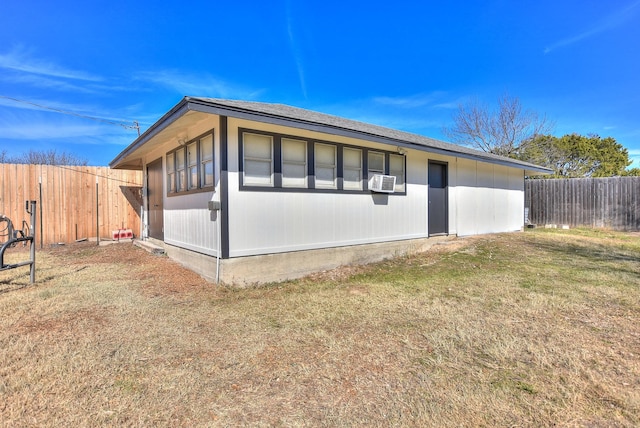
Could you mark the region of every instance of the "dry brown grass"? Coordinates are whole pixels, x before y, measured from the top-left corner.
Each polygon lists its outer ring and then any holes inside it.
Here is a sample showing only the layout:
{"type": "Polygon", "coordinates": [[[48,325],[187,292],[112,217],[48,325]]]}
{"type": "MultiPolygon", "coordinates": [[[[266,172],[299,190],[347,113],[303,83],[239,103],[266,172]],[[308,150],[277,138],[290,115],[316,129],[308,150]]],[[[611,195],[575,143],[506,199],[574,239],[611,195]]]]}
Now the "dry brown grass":
{"type": "Polygon", "coordinates": [[[213,286],[167,259],[124,244],[102,247],[80,244],[38,252],[38,284],[28,286],[28,267],[0,273],[0,426],[609,426],[640,426],[640,237],[626,234],[588,231],[553,232],[536,231],[458,240],[427,253],[368,266],[328,272],[298,281],[252,289],[237,290],[213,286]]]}

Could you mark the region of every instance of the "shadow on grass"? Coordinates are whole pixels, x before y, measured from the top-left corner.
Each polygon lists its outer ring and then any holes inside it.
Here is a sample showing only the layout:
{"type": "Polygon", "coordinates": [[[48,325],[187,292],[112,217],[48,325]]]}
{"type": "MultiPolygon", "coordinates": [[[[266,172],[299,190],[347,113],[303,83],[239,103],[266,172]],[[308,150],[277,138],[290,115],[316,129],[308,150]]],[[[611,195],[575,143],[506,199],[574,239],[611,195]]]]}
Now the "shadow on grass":
{"type": "MultiPolygon", "coordinates": [[[[23,277],[14,277],[6,279],[0,280],[0,285],[5,285],[10,287],[4,288],[0,288],[0,294],[2,294],[23,289],[31,285],[35,286],[42,283],[48,282],[52,280],[60,278],[79,272],[88,268],[88,266],[82,266],[77,269],[75,269],[65,273],[56,275],[49,275],[39,278],[37,268],[36,269],[36,280],[34,284],[28,283],[22,283],[23,277]],[[12,288],[11,285],[15,285],[12,288]]],[[[25,275],[29,276],[29,272],[25,275]]]]}
{"type": "Polygon", "coordinates": [[[614,244],[610,245],[606,245],[590,243],[572,242],[556,242],[536,240],[529,243],[533,248],[555,256],[560,260],[565,260],[583,269],[598,270],[602,270],[604,264],[614,263],[616,271],[636,275],[640,274],[639,265],[634,265],[634,263],[640,262],[640,251],[635,251],[631,249],[617,248],[614,244]]]}
{"type": "MultiPolygon", "coordinates": [[[[26,287],[31,284],[23,284],[17,285],[13,287],[1,288],[0,289],[0,294],[8,293],[9,292],[13,291],[17,291],[26,287]]],[[[11,285],[13,281],[9,280],[2,280],[4,281],[0,281],[0,285],[11,285]]]]}

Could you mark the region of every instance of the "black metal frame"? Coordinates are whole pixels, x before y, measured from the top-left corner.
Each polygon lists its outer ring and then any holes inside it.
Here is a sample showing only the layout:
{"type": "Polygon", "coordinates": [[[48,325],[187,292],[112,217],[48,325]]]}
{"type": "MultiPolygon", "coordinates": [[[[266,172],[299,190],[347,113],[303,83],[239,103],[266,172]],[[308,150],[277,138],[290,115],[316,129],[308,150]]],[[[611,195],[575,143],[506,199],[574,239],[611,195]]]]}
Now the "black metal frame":
{"type": "Polygon", "coordinates": [[[27,236],[23,230],[15,230],[10,219],[4,215],[0,215],[0,221],[6,221],[8,224],[7,228],[8,232],[8,240],[0,248],[0,271],[26,266],[30,266],[30,282],[32,285],[35,281],[35,268],[36,264],[35,253],[35,236],[36,214],[36,201],[26,201],[25,206],[26,212],[31,215],[30,222],[31,224],[27,226],[23,220],[23,229],[28,228],[27,236]],[[13,264],[4,264],[4,254],[7,249],[21,242],[25,243],[30,242],[30,260],[13,264]]]}

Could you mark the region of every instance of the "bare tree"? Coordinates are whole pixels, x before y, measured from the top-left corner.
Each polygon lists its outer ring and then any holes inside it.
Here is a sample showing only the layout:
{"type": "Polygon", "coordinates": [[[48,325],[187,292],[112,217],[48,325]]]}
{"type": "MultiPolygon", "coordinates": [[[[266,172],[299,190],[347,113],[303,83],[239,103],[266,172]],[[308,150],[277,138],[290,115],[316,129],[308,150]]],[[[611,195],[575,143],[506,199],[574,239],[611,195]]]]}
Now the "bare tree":
{"type": "Polygon", "coordinates": [[[57,152],[54,148],[46,151],[39,151],[31,150],[21,155],[13,157],[3,157],[0,153],[0,159],[5,163],[36,164],[45,165],[60,165],[83,166],[87,166],[87,160],[79,157],[71,153],[64,152],[57,152]]]}
{"type": "Polygon", "coordinates": [[[519,98],[503,95],[498,101],[497,111],[493,111],[487,106],[475,101],[459,106],[453,118],[454,123],[452,127],[443,129],[446,136],[456,143],[471,146],[490,153],[511,157],[518,157],[519,152],[529,141],[533,141],[536,136],[549,133],[553,126],[547,120],[545,116],[539,116],[536,112],[529,110],[523,110],[519,98]]]}

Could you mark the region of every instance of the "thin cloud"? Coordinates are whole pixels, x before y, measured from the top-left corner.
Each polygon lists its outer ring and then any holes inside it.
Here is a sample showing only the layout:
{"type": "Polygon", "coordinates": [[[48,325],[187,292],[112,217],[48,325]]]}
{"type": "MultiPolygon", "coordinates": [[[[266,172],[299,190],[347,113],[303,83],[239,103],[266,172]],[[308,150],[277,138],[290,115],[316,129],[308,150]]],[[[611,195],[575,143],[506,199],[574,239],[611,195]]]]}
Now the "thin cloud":
{"type": "Polygon", "coordinates": [[[365,100],[357,100],[345,101],[338,104],[310,107],[316,110],[362,122],[432,137],[437,139],[439,134],[438,130],[442,127],[442,118],[438,115],[425,113],[425,109],[416,108],[409,112],[404,106],[397,108],[390,104],[372,104],[370,99],[365,100]]]}
{"type": "Polygon", "coordinates": [[[43,89],[62,91],[89,94],[94,94],[103,92],[105,90],[95,88],[91,86],[78,85],[70,82],[70,81],[53,78],[48,76],[32,74],[14,74],[0,77],[4,81],[16,85],[27,85],[43,89]]]}
{"type": "Polygon", "coordinates": [[[27,115],[19,114],[8,114],[4,111],[0,120],[0,132],[4,140],[23,141],[29,145],[39,141],[63,141],[67,144],[119,145],[132,141],[136,136],[135,130],[128,130],[107,124],[80,120],[69,117],[57,118],[55,121],[44,115],[31,113],[27,115]]]}
{"type": "MultiPolygon", "coordinates": [[[[12,109],[27,110],[36,112],[62,114],[71,117],[76,117],[87,120],[92,120],[100,122],[108,122],[111,124],[130,126],[134,121],[122,118],[115,114],[111,113],[105,114],[102,108],[95,106],[76,104],[61,103],[57,101],[49,99],[38,99],[24,100],[0,95],[0,106],[12,109]]],[[[133,110],[127,107],[126,111],[127,115],[133,110]]]]}
{"type": "Polygon", "coordinates": [[[289,44],[290,49],[295,61],[300,85],[304,98],[307,99],[307,90],[306,86],[304,65],[302,60],[302,56],[295,37],[293,30],[293,20],[291,14],[291,5],[288,0],[286,7],[287,23],[287,28],[289,44]]]}
{"type": "Polygon", "coordinates": [[[227,98],[235,98],[252,99],[258,96],[263,90],[249,90],[209,75],[191,75],[178,70],[159,70],[161,71],[145,72],[138,74],[138,79],[157,85],[176,92],[182,95],[205,96],[227,98]]]}
{"type": "Polygon", "coordinates": [[[622,25],[631,19],[633,15],[640,4],[640,0],[638,0],[623,8],[618,10],[606,17],[595,25],[594,27],[588,29],[581,33],[558,41],[545,48],[543,53],[547,54],[557,49],[569,46],[591,37],[622,25]]]}
{"type": "Polygon", "coordinates": [[[32,119],[28,121],[20,121],[8,123],[4,122],[0,124],[0,133],[2,133],[4,139],[16,140],[71,139],[76,139],[88,136],[95,136],[100,134],[99,130],[100,126],[93,125],[62,123],[59,121],[51,121],[43,120],[37,121],[32,119]]]}
{"type": "Polygon", "coordinates": [[[413,108],[422,107],[430,105],[434,102],[434,96],[431,94],[419,94],[403,97],[394,97],[384,96],[374,97],[373,100],[376,104],[401,108],[413,108]]]}
{"type": "Polygon", "coordinates": [[[427,94],[418,94],[402,97],[395,97],[381,96],[373,98],[373,102],[379,105],[399,108],[414,109],[423,107],[442,108],[447,109],[457,107],[458,103],[449,101],[440,101],[447,94],[443,91],[435,91],[427,94]]]}
{"type": "Polygon", "coordinates": [[[102,78],[82,71],[69,69],[49,61],[33,57],[28,53],[23,50],[14,50],[4,54],[0,54],[0,68],[43,76],[76,80],[97,82],[102,80],[102,78]]]}

